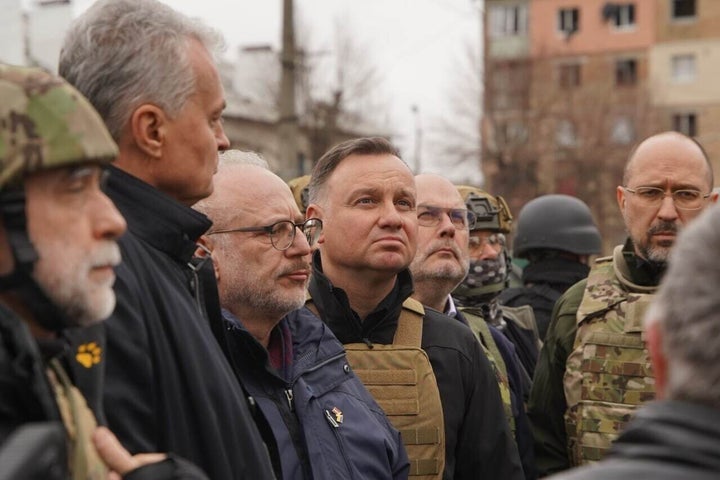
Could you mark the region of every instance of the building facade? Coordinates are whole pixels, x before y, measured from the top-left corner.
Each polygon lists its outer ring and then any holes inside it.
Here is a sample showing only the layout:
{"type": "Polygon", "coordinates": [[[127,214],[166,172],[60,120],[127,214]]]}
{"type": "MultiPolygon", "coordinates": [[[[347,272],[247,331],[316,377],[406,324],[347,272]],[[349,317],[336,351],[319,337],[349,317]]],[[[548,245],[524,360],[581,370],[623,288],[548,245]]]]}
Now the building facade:
{"type": "Polygon", "coordinates": [[[715,0],[486,0],[485,112],[483,118],[483,170],[489,191],[505,196],[515,212],[535,196],[548,193],[563,193],[579,197],[590,205],[603,236],[605,254],[625,237],[625,232],[615,199],[615,187],[621,182],[623,165],[632,146],[644,137],[663,130],[677,130],[695,137],[706,147],[711,158],[720,166],[720,143],[715,120],[720,114],[720,89],[713,88],[714,71],[720,69],[720,29],[713,28],[720,20],[720,3],[715,0]],[[517,70],[508,72],[508,58],[517,70]],[[507,96],[511,103],[501,103],[507,96]]]}

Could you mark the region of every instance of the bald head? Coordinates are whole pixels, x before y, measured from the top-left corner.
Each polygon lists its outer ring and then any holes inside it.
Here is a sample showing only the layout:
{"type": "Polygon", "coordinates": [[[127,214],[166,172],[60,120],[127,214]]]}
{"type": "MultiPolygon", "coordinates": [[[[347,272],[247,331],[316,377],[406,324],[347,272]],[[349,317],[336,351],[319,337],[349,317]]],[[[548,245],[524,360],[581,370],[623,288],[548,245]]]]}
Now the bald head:
{"type": "Polygon", "coordinates": [[[428,202],[432,203],[438,201],[449,204],[446,207],[459,208],[465,208],[464,202],[455,185],[447,179],[437,174],[420,174],[415,176],[415,180],[417,192],[417,201],[418,205],[428,202]]]}
{"type": "Polygon", "coordinates": [[[262,166],[253,164],[220,163],[214,180],[215,190],[211,196],[197,203],[194,208],[208,216],[213,222],[213,230],[221,230],[233,227],[250,213],[260,211],[264,205],[276,203],[278,199],[289,196],[293,201],[292,193],[289,188],[281,178],[262,166]]]}
{"type": "Polygon", "coordinates": [[[704,168],[706,175],[708,190],[712,189],[714,182],[712,166],[705,150],[696,140],[681,133],[673,131],[669,131],[653,135],[639,143],[631,152],[626,163],[623,176],[623,185],[629,185],[633,176],[637,170],[645,167],[641,164],[643,159],[649,158],[656,158],[661,152],[665,152],[665,155],[678,155],[680,160],[684,158],[702,158],[704,161],[704,168]]]}

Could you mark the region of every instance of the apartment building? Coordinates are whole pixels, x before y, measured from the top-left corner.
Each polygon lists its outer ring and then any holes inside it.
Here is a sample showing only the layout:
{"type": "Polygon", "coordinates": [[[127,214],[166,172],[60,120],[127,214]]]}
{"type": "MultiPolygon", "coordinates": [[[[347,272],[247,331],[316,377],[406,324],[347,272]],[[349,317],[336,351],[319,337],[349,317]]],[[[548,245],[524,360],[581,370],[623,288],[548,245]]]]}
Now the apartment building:
{"type": "Polygon", "coordinates": [[[720,118],[720,88],[713,88],[714,72],[720,68],[720,30],[716,28],[720,19],[720,2],[715,0],[486,0],[485,105],[483,120],[483,170],[489,190],[507,197],[514,212],[536,195],[548,193],[564,193],[577,196],[589,204],[603,234],[605,251],[623,240],[625,232],[615,201],[615,188],[621,180],[624,162],[633,144],[652,133],[673,129],[697,137],[707,148],[712,158],[720,160],[720,139],[715,126],[720,118]]]}

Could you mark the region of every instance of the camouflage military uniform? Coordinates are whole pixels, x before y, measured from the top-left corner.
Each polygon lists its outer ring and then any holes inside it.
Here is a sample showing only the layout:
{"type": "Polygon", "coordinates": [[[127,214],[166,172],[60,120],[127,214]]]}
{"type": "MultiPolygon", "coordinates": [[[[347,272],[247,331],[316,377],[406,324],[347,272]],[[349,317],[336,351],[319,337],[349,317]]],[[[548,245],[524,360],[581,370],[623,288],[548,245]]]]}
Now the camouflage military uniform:
{"type": "Polygon", "coordinates": [[[538,364],[528,407],[536,444],[536,458],[539,471],[543,475],[566,469],[575,464],[598,458],[630,416],[636,405],[654,397],[652,375],[641,335],[642,312],[648,298],[655,290],[662,272],[655,271],[633,254],[633,245],[629,241],[622,247],[616,247],[613,257],[598,260],[589,277],[570,288],[558,301],[553,312],[552,320],[538,364]]]}

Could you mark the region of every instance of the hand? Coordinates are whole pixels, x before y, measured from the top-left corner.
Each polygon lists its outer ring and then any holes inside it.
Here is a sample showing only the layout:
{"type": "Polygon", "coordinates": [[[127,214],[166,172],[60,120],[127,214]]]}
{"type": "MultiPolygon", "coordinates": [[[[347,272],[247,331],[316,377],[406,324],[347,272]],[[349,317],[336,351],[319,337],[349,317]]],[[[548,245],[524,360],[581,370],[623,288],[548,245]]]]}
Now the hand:
{"type": "Polygon", "coordinates": [[[105,427],[99,426],[93,434],[93,442],[98,453],[101,458],[111,471],[107,480],[120,480],[125,475],[135,469],[148,464],[162,461],[166,459],[166,455],[161,453],[148,453],[132,455],[122,446],[117,438],[110,430],[105,427]]]}

